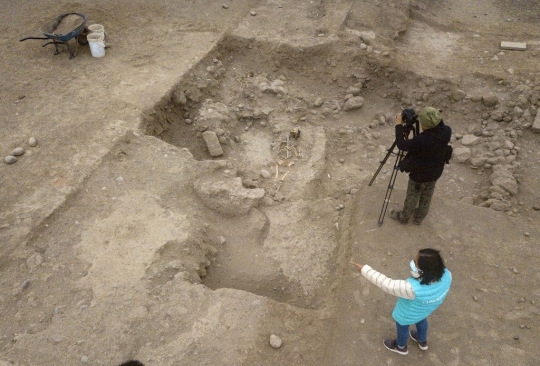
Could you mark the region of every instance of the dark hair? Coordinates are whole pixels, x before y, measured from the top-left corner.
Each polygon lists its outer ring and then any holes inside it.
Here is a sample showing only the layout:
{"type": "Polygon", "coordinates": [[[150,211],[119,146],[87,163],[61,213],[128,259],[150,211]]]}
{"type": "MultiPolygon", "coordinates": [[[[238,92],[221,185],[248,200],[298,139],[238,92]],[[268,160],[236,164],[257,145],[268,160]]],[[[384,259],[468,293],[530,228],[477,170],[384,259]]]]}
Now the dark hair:
{"type": "Polygon", "coordinates": [[[421,271],[420,284],[428,284],[439,281],[443,275],[445,267],[444,263],[439,251],[431,248],[425,248],[427,249],[422,249],[417,253],[419,254],[417,266],[421,271]]]}
{"type": "Polygon", "coordinates": [[[144,366],[144,364],[137,360],[130,360],[125,362],[118,366],[144,366]]]}

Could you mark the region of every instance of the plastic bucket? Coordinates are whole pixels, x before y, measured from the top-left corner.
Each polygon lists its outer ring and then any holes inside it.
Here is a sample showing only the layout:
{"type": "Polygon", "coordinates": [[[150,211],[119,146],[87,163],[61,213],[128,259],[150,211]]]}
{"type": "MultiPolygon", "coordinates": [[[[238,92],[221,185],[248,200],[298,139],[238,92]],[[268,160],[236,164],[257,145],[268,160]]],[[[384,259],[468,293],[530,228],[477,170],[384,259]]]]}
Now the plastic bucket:
{"type": "Polygon", "coordinates": [[[104,35],[101,33],[91,33],[87,35],[87,38],[91,52],[92,56],[97,58],[105,56],[105,50],[104,35]]]}
{"type": "Polygon", "coordinates": [[[100,24],[93,24],[88,26],[88,31],[89,29],[90,33],[98,33],[105,34],[104,30],[104,26],[100,24]]]}

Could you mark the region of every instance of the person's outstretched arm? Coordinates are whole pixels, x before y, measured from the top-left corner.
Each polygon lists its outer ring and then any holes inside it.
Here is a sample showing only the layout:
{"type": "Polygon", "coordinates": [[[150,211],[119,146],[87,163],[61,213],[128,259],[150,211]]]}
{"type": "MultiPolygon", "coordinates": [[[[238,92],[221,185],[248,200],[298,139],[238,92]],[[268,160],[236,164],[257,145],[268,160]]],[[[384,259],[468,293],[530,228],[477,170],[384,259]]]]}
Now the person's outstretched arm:
{"type": "Polygon", "coordinates": [[[415,299],[415,294],[412,285],[408,281],[404,280],[394,280],[377,271],[373,269],[368,265],[360,265],[352,263],[363,276],[369,281],[389,294],[411,300],[415,299]]]}

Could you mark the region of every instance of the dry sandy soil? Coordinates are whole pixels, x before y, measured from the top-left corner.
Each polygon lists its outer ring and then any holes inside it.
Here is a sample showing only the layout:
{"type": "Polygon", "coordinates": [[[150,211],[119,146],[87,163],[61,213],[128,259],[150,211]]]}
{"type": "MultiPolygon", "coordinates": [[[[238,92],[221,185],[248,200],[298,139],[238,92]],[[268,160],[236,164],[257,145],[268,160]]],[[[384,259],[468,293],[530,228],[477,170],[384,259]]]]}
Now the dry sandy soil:
{"type": "MultiPolygon", "coordinates": [[[[3,158],[20,146],[26,150],[15,164],[0,163],[0,365],[116,365],[135,358],[147,365],[509,365],[538,365],[540,333],[539,232],[540,214],[540,134],[531,131],[540,102],[540,3],[531,0],[247,1],[53,1],[3,1],[1,15],[0,150],[3,158]],[[439,181],[429,215],[421,226],[398,224],[387,217],[379,227],[378,220],[392,173],[394,155],[384,165],[371,186],[367,186],[393,141],[393,116],[404,108],[420,109],[428,104],[441,109],[444,120],[453,128],[453,146],[458,153],[439,181]],[[439,248],[455,278],[446,302],[430,317],[429,350],[422,352],[411,343],[408,356],[385,351],[381,339],[395,335],[391,313],[395,299],[369,284],[348,264],[350,260],[368,264],[394,278],[405,278],[411,257],[422,247],[439,248]],[[89,48],[70,41],[77,55],[71,60],[65,49],[57,55],[39,40],[17,41],[26,36],[40,36],[40,27],[55,16],[70,12],[86,13],[89,23],[104,24],[109,47],[104,58],[92,58],[89,48]],[[224,155],[212,157],[202,136],[214,132],[224,155]],[[500,50],[500,41],[527,42],[527,51],[500,50]],[[272,333],[283,341],[278,349],[269,345],[272,333]],[[363,107],[349,109],[356,96],[363,98],[363,107]],[[287,138],[294,127],[301,131],[299,139],[287,138]],[[38,146],[28,146],[30,137],[37,138],[38,146]]],[[[407,176],[398,174],[388,209],[401,207],[407,176]]]]}

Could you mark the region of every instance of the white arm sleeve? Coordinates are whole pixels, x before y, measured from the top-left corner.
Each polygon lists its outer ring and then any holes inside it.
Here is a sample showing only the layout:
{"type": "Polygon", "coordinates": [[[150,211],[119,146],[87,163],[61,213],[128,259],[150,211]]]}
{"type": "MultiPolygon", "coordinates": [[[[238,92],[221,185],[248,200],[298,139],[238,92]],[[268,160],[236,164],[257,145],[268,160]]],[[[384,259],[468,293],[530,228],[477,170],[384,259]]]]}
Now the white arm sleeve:
{"type": "Polygon", "coordinates": [[[411,300],[415,299],[415,294],[412,285],[408,281],[404,280],[394,280],[377,271],[373,269],[368,265],[364,265],[360,273],[369,281],[389,294],[411,300]]]}

